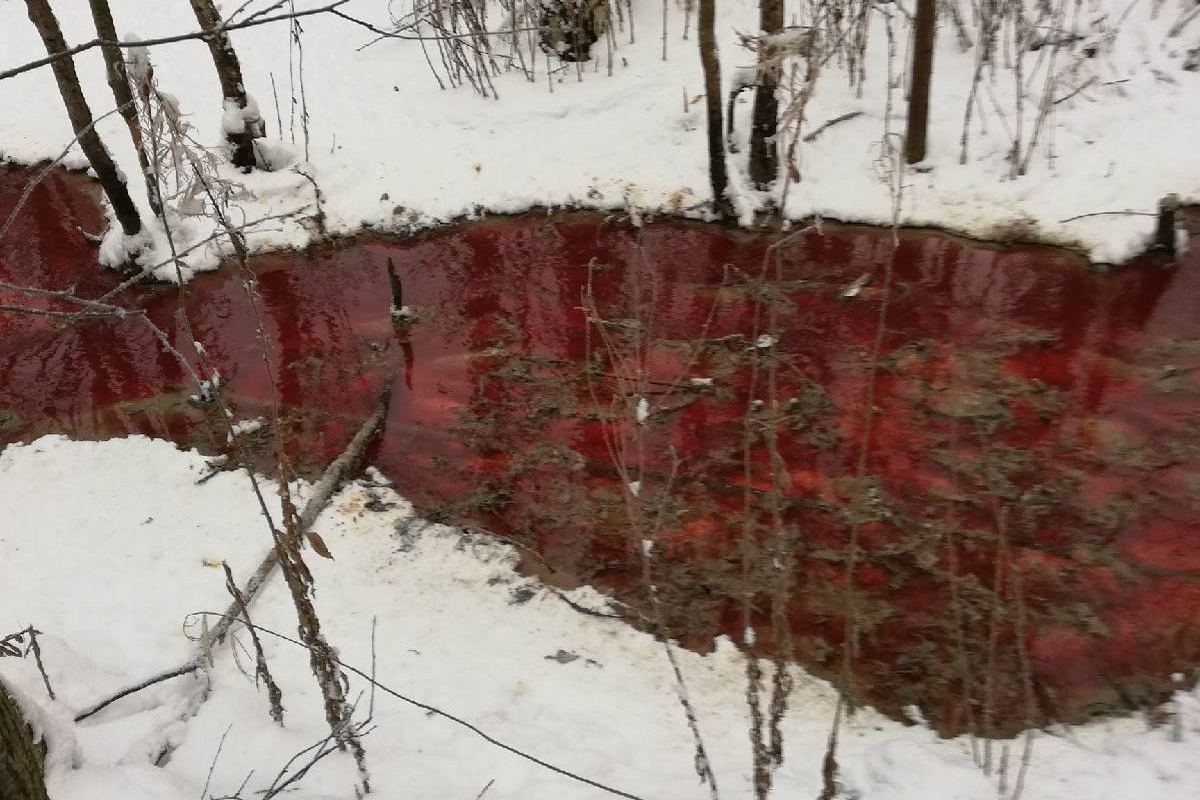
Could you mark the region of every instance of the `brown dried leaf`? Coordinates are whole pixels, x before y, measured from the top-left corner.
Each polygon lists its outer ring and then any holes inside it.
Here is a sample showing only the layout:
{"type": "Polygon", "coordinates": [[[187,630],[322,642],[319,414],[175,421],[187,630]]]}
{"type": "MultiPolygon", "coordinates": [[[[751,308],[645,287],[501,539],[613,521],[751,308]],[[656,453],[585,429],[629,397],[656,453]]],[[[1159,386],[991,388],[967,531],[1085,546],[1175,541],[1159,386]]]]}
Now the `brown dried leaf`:
{"type": "Polygon", "coordinates": [[[307,533],[308,539],[312,546],[314,551],[320,556],[327,559],[333,560],[333,556],[321,537],[316,533],[311,531],[307,533]]]}

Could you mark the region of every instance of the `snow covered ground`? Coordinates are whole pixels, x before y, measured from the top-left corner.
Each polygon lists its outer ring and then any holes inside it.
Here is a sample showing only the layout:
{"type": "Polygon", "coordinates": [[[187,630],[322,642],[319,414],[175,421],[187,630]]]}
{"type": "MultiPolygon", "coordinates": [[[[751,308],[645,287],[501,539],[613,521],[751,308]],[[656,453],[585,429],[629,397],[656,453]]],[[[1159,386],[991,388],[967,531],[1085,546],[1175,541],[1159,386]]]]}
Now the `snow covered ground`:
{"type": "MultiPolygon", "coordinates": [[[[243,580],[267,549],[265,529],[243,474],[223,473],[199,486],[206,459],[142,437],[97,443],[48,437],[0,454],[0,580],[4,593],[0,632],[33,624],[40,630],[44,663],[59,700],[49,701],[32,659],[0,658],[0,670],[50,740],[50,789],[55,800],[185,800],[233,793],[250,773],[243,797],[269,784],[290,756],[325,736],[322,707],[302,652],[267,637],[265,653],[284,694],[285,727],[269,720],[265,696],[241,670],[254,664],[229,645],[217,649],[210,696],[200,705],[194,678],[177,678],[130,696],[76,726],[70,719],[102,697],[185,661],[196,647],[183,623],[190,612],[223,610],[226,602],[220,558],[243,580]],[[160,768],[152,763],[168,744],[172,754],[160,768]]],[[[377,680],[410,697],[455,715],[504,742],[571,771],[648,800],[708,797],[692,770],[692,746],[661,644],[619,622],[584,615],[513,569],[510,549],[451,528],[421,523],[389,488],[359,481],[342,491],[316,525],[336,560],[311,559],[322,623],[346,663],[371,671],[373,619],[377,680]]],[[[610,796],[511,755],[457,725],[378,692],[374,700],[374,730],[365,739],[376,797],[418,800],[452,798],[580,800],[610,796]]],[[[1192,798],[1200,796],[1200,696],[1177,696],[1181,724],[1151,727],[1141,718],[1122,719],[1036,733],[1023,798],[1192,798]]],[[[843,727],[839,757],[845,796],[871,800],[992,800],[1000,783],[973,765],[967,739],[941,740],[923,726],[904,726],[866,710],[843,727]]],[[[742,665],[735,649],[725,641],[712,656],[678,653],[723,798],[752,796],[742,665]]],[[[776,797],[815,797],[836,694],[826,685],[797,670],[776,797]]],[[[355,773],[351,759],[337,754],[314,768],[291,797],[352,798],[355,773]]],[[[255,623],[291,635],[295,618],[283,582],[275,576],[253,608],[255,623]]],[[[1012,792],[1022,741],[1012,742],[1007,791],[1012,792]]],[[[577,603],[601,609],[604,600],[586,588],[573,595],[577,603]]],[[[356,678],[350,696],[368,688],[356,678]]]]}
{"type": "MultiPolygon", "coordinates": [[[[537,205],[631,206],[696,213],[709,197],[706,165],[701,78],[694,33],[685,41],[682,10],[670,4],[666,62],[662,58],[662,8],[652,2],[635,7],[636,42],[620,31],[611,78],[603,52],[578,75],[570,64],[556,72],[551,93],[542,62],[532,83],[515,69],[494,78],[499,100],[483,99],[467,88],[439,90],[418,42],[387,39],[364,48],[374,34],[328,14],[304,19],[304,85],[311,121],[306,170],[319,184],[329,232],[346,234],[368,226],[399,231],[488,210],[511,212],[537,205]]],[[[1080,247],[1098,262],[1121,262],[1146,247],[1158,198],[1174,191],[1185,201],[1200,202],[1200,158],[1193,135],[1200,125],[1200,72],[1182,69],[1200,36],[1196,20],[1174,37],[1168,31],[1191,7],[1191,0],[1091,0],[1070,7],[1060,28],[1039,33],[1073,39],[1063,48],[1044,47],[1024,53],[1023,104],[1018,112],[1013,72],[986,70],[972,115],[967,163],[959,165],[960,141],[976,56],[945,21],[937,39],[928,157],[921,172],[906,171],[900,219],[904,224],[940,226],[978,236],[1035,238],[1080,247]],[[1048,85],[1051,100],[1025,175],[1011,179],[1008,155],[1019,130],[1024,153],[1039,125],[1039,105],[1048,85]]],[[[869,33],[865,90],[850,89],[846,64],[835,58],[823,68],[807,115],[806,132],[849,112],[861,115],[829,128],[799,149],[800,184],[789,193],[786,212],[794,218],[816,213],[847,220],[887,224],[893,211],[879,161],[885,130],[903,132],[907,3],[878,5],[869,33]],[[891,121],[886,125],[888,62],[884,11],[893,16],[897,41],[891,121]]],[[[26,163],[55,156],[72,137],[48,69],[0,81],[0,157],[26,163]]],[[[233,32],[250,92],[257,97],[272,136],[284,135],[293,160],[304,161],[304,141],[289,112],[289,31],[284,23],[233,32]]],[[[204,44],[193,41],[153,49],[161,89],[174,94],[205,142],[221,142],[222,101],[204,44]]],[[[249,195],[237,201],[248,220],[315,205],[309,180],[285,168],[244,178],[249,195]]],[[[112,0],[118,31],[147,38],[195,29],[187,3],[134,0],[112,0]]],[[[753,56],[737,44],[737,33],[757,28],[757,7],[749,0],[719,2],[717,25],[727,90],[739,67],[753,66],[753,56]]],[[[0,69],[45,55],[41,43],[17,0],[0,1],[0,69]]],[[[748,91],[737,104],[738,153],[731,156],[733,187],[744,218],[766,198],[747,189],[744,139],[750,110],[748,91]]],[[[76,59],[95,113],[112,109],[98,50],[76,59]]],[[[312,236],[309,228],[292,223],[262,226],[250,239],[254,248],[302,245],[312,236]]],[[[85,0],[56,0],[69,43],[94,37],[85,0]]],[[[138,174],[137,162],[119,118],[101,121],[99,128],[127,175],[138,174]]],[[[402,14],[410,4],[352,0],[344,10],[375,24],[386,25],[388,6],[402,14]]],[[[213,267],[219,252],[209,247],[190,256],[196,267],[213,267]]],[[[181,238],[198,240],[210,230],[202,220],[190,220],[181,238]]],[[[1011,60],[1011,31],[1001,31],[1003,63],[1011,60]]],[[[962,6],[968,38],[976,34],[970,6],[962,6]]],[[[796,6],[788,5],[788,23],[803,24],[796,6]]],[[[270,4],[252,1],[242,17],[270,4]]]]}

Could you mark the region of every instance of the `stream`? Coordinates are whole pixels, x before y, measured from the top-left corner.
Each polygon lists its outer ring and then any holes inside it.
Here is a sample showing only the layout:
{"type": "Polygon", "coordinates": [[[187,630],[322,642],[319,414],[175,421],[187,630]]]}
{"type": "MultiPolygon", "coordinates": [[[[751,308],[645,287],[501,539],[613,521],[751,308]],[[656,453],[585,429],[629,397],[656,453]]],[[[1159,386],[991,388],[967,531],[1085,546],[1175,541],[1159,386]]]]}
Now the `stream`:
{"type": "MultiPolygon", "coordinates": [[[[346,446],[388,376],[397,376],[384,436],[370,457],[426,518],[494,532],[518,546],[523,569],[554,586],[594,585],[618,598],[630,623],[657,631],[659,614],[671,638],[703,651],[722,633],[768,657],[791,658],[865,702],[897,716],[913,705],[942,733],[1009,734],[1027,726],[1153,706],[1200,665],[1200,257],[1195,249],[1169,267],[1152,257],[1106,272],[1061,249],[1027,246],[996,247],[927,231],[891,231],[835,224],[788,238],[667,219],[635,227],[627,219],[582,212],[541,213],[461,223],[405,240],[370,234],[253,259],[254,293],[233,264],[177,288],[143,285],[120,296],[160,325],[180,351],[193,358],[192,338],[202,343],[236,418],[268,421],[244,440],[259,463],[269,465],[277,436],[298,471],[312,475],[346,446]],[[389,258],[413,318],[394,321],[389,313],[389,258]],[[647,593],[643,557],[648,551],[657,604],[647,593]]],[[[177,361],[136,317],[74,321],[0,311],[0,446],[52,433],[93,439],[144,433],[217,455],[230,447],[212,407],[189,399],[196,391],[177,361]]],[[[99,296],[119,282],[76,228],[99,230],[104,222],[85,178],[57,172],[40,186],[0,247],[0,280],[99,296]]],[[[14,206],[29,172],[0,169],[0,219],[14,206]]],[[[31,302],[0,289],[0,305],[31,302]]],[[[41,309],[69,308],[54,299],[38,298],[41,309]]]]}

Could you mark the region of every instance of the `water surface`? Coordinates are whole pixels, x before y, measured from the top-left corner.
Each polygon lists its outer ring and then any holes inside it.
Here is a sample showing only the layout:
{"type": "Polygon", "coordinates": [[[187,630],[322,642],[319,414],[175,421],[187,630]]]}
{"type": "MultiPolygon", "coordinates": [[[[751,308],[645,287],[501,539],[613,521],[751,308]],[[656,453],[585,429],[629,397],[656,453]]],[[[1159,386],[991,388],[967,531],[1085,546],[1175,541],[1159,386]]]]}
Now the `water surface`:
{"type": "MultiPolygon", "coordinates": [[[[1169,269],[1148,259],[1109,273],[1090,270],[1076,256],[1046,248],[995,248],[926,232],[904,232],[895,251],[888,231],[838,225],[788,239],[667,220],[641,227],[592,214],[542,214],[465,223],[407,241],[370,237],[255,259],[256,304],[236,268],[200,277],[185,290],[150,286],[125,294],[192,357],[192,337],[202,343],[238,416],[276,418],[301,469],[315,469],[342,450],[389,374],[397,377],[387,429],[372,459],[428,517],[492,530],[523,547],[525,568],[560,586],[595,583],[625,601],[630,621],[656,630],[642,567],[646,539],[668,635],[701,649],[722,633],[743,642],[748,621],[759,653],[788,655],[889,712],[917,703],[941,730],[1011,731],[1029,720],[1075,719],[1157,702],[1175,674],[1200,665],[1200,257],[1191,254],[1169,269]],[[394,325],[385,264],[391,258],[417,320],[394,325]],[[842,671],[846,632],[856,639],[849,682],[842,671]]],[[[141,432],[219,453],[226,445],[178,364],[139,320],[60,321],[0,312],[0,442],[21,441],[52,430],[86,438],[141,432]]],[[[0,247],[1,279],[97,296],[116,283],[73,226],[96,229],[101,220],[76,179],[56,174],[0,247]]],[[[0,173],[0,215],[15,202],[25,175],[0,173]]]]}

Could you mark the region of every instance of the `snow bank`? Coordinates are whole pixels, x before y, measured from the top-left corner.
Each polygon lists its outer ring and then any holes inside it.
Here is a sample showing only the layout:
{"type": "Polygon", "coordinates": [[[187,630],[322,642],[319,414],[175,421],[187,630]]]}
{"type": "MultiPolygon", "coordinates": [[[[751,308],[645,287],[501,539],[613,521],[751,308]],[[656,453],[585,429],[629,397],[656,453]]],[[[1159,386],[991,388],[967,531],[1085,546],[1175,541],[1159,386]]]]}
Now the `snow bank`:
{"type": "MultiPolygon", "coordinates": [[[[305,87],[310,137],[304,142],[299,104],[293,107],[286,24],[232,32],[248,86],[263,102],[268,159],[282,170],[236,177],[249,192],[236,202],[239,218],[258,220],[285,212],[322,213],[328,233],[352,233],[366,227],[398,232],[487,210],[512,213],[537,205],[580,205],[612,210],[630,205],[700,215],[709,195],[706,162],[701,79],[694,33],[684,41],[682,13],[672,4],[668,22],[668,60],[662,61],[661,8],[650,2],[635,8],[637,43],[621,30],[611,78],[604,59],[556,72],[550,92],[542,64],[533,83],[513,69],[494,78],[500,100],[485,100],[465,89],[439,91],[418,41],[383,40],[362,48],[374,35],[329,15],[304,19],[305,87]],[[287,148],[319,187],[289,168],[287,148]]],[[[1104,263],[1125,260],[1147,245],[1158,198],[1170,192],[1200,203],[1200,157],[1194,156],[1194,132],[1200,125],[1200,72],[1183,70],[1195,32],[1166,35],[1188,0],[1129,5],[1125,0],[1095,0],[1069,19],[1070,34],[1080,36],[1056,58],[1059,81],[1026,174],[1012,178],[1008,156],[1017,124],[1012,76],[1003,70],[984,77],[973,113],[966,164],[959,164],[963,119],[974,70],[975,49],[962,52],[948,23],[937,38],[928,157],[921,170],[905,172],[902,223],[940,226],[984,238],[1015,235],[1076,246],[1104,263]]],[[[903,132],[903,75],[896,73],[891,121],[885,121],[887,62],[883,13],[876,13],[869,34],[868,76],[861,97],[848,86],[847,66],[833,61],[825,66],[807,116],[807,131],[850,112],[859,115],[829,128],[799,150],[801,181],[790,193],[785,213],[798,219],[813,214],[883,224],[891,220],[891,201],[878,164],[885,131],[903,132]]],[[[0,82],[0,106],[22,112],[0,115],[0,157],[29,162],[51,156],[72,138],[48,70],[0,82]]],[[[174,93],[205,141],[217,147],[240,120],[226,113],[206,48],[199,41],[154,48],[152,55],[162,89],[174,93]]],[[[737,32],[755,30],[758,12],[751,0],[720,2],[717,24],[726,88],[755,63],[751,54],[737,45],[737,32]]],[[[112,0],[118,29],[149,37],[195,29],[186,3],[160,3],[147,15],[142,0],[112,0]]],[[[5,66],[45,55],[20,2],[0,4],[0,48],[5,66]]],[[[750,92],[736,103],[737,154],[731,156],[733,186],[745,218],[767,198],[747,189],[745,133],[749,128],[750,92]]],[[[1049,47],[1026,54],[1026,100],[1020,125],[1024,144],[1034,136],[1049,47]]],[[[256,249],[305,245],[319,227],[288,220],[259,224],[248,243],[256,249]]],[[[97,113],[111,107],[99,53],[95,49],[77,58],[86,93],[97,113]]],[[[126,174],[138,175],[137,161],[118,117],[98,126],[126,174]]],[[[93,36],[85,0],[56,3],[69,41],[93,36]]],[[[346,10],[378,25],[389,24],[383,5],[356,0],[346,10]]],[[[212,268],[224,251],[215,245],[188,254],[189,266],[212,268]]],[[[211,225],[197,223],[181,237],[191,243],[210,235],[211,225]]],[[[904,15],[897,15],[898,65],[904,61],[904,15]]]]}
{"type": "MultiPolygon", "coordinates": [[[[247,669],[244,634],[217,651],[208,700],[197,708],[196,681],[178,678],[126,698],[77,726],[68,718],[99,698],[186,658],[192,647],[181,626],[188,612],[225,607],[223,576],[212,564],[223,557],[243,579],[267,548],[266,533],[243,474],[223,473],[198,486],[203,458],[142,437],[94,443],[48,437],[0,454],[0,582],[5,592],[0,631],[34,622],[44,632],[43,653],[61,705],[50,704],[30,664],[0,658],[0,672],[17,683],[79,748],[50,775],[55,800],[171,799],[230,794],[250,775],[244,797],[266,786],[290,756],[325,736],[323,715],[304,652],[274,638],[264,639],[265,653],[284,694],[285,727],[274,725],[247,669]],[[152,765],[169,744],[172,755],[160,768],[152,765]]],[[[340,493],[316,525],[336,560],[312,559],[322,624],[344,661],[369,672],[374,661],[378,680],[413,698],[445,710],[538,757],[646,798],[705,798],[692,769],[692,747],[661,644],[617,621],[579,614],[543,586],[514,572],[512,548],[458,529],[421,522],[391,489],[373,480],[353,484],[340,493]]],[[[476,797],[485,786],[491,800],[588,800],[607,796],[496,748],[463,728],[378,692],[374,699],[375,730],[365,739],[376,796],[384,798],[476,797]]],[[[1137,718],[1037,733],[1024,796],[1028,799],[1153,797],[1171,800],[1200,796],[1200,763],[1193,757],[1200,726],[1200,697],[1179,694],[1180,726],[1151,727],[1137,718]]],[[[927,728],[890,722],[867,710],[843,725],[839,761],[844,787],[862,800],[993,800],[998,784],[973,765],[966,739],[940,740],[927,728]]],[[[751,796],[742,664],[736,649],[725,640],[712,655],[678,654],[724,797],[751,796]]],[[[776,796],[815,797],[835,696],[828,686],[797,669],[776,796]]],[[[353,764],[335,755],[305,777],[298,798],[353,798],[353,764]]],[[[252,610],[256,623],[289,634],[296,623],[284,588],[273,578],[252,610]]],[[[572,596],[580,605],[603,609],[603,598],[585,588],[572,596]]],[[[350,693],[366,708],[368,687],[355,678],[350,693]]],[[[1021,743],[1013,741],[1010,785],[1021,743]]]]}

